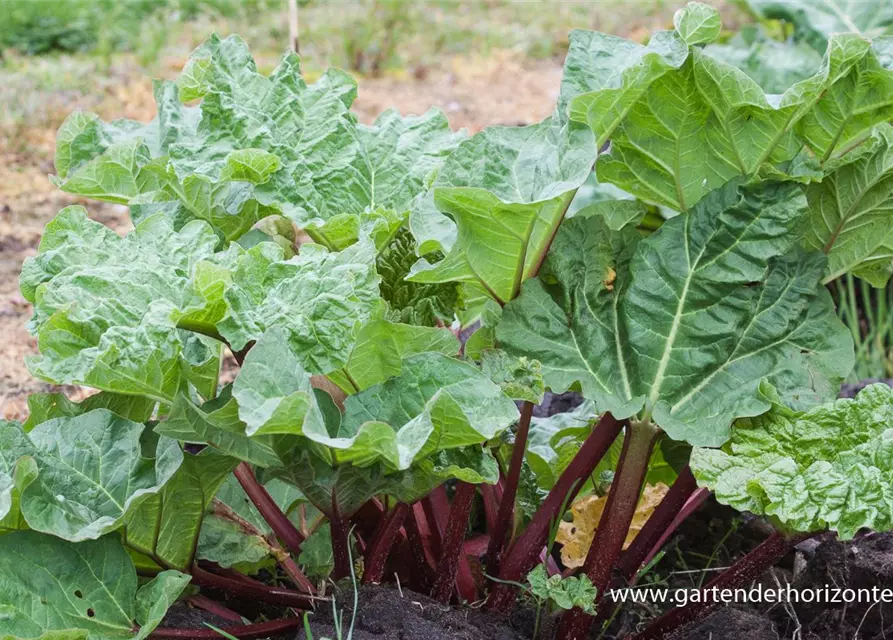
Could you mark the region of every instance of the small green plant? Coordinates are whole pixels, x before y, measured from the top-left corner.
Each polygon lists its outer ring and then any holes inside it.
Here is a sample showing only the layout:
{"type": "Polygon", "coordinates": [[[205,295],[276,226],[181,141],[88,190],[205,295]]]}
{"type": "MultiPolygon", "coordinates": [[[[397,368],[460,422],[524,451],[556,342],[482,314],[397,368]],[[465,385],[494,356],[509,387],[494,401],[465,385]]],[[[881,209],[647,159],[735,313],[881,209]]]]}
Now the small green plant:
{"type": "Polygon", "coordinates": [[[538,637],[542,614],[545,608],[552,606],[568,611],[576,607],[591,615],[595,613],[595,600],[599,592],[586,575],[564,577],[560,574],[549,576],[545,565],[539,564],[527,575],[528,591],[536,601],[536,618],[533,635],[534,640],[538,637]]]}

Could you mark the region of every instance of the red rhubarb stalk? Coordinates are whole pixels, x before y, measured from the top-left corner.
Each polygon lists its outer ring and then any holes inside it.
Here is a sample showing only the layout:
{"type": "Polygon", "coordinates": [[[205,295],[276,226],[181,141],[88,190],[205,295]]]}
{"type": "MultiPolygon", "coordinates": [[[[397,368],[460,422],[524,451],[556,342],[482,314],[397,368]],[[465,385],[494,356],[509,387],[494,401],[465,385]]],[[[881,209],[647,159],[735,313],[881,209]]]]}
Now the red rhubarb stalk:
{"type": "Polygon", "coordinates": [[[300,553],[304,537],[278,506],[263,486],[257,480],[250,466],[243,461],[234,469],[234,474],[252,502],[277,536],[291,553],[296,555],[300,553]]]}
{"type": "MultiPolygon", "coordinates": [[[[540,553],[545,545],[550,528],[554,520],[562,516],[561,509],[573,500],[586,478],[590,476],[620,432],[624,424],[609,414],[605,414],[555,484],[529,524],[503,557],[499,577],[503,581],[521,582],[538,561],[540,553]]],[[[487,603],[487,608],[496,612],[507,613],[514,603],[517,587],[501,582],[494,585],[487,603]]]]}
{"type": "Polygon", "coordinates": [[[221,590],[229,594],[272,604],[277,604],[300,609],[309,609],[313,599],[302,592],[260,584],[254,584],[214,574],[204,570],[197,566],[193,566],[191,573],[192,577],[192,583],[200,587],[221,590]]]}
{"type": "Polygon", "coordinates": [[[459,480],[449,513],[449,518],[445,534],[442,541],[442,551],[431,592],[432,597],[445,603],[449,601],[456,579],[464,549],[463,544],[476,491],[476,486],[459,480]]]}
{"type": "Polygon", "coordinates": [[[493,575],[498,574],[501,556],[508,541],[510,532],[513,528],[515,500],[528,439],[529,429],[534,406],[532,402],[525,401],[522,406],[521,413],[517,429],[508,473],[503,494],[495,521],[495,527],[490,533],[490,541],[487,553],[487,568],[489,573],[493,575]]]}
{"type": "MultiPolygon", "coordinates": [[[[608,497],[604,512],[581,570],[588,576],[597,590],[596,603],[601,599],[610,581],[613,568],[619,557],[634,515],[647,470],[650,455],[659,430],[649,425],[634,425],[627,429],[622,451],[608,497]]],[[[594,618],[580,609],[573,609],[563,615],[557,636],[565,640],[580,640],[587,637],[594,618]]]]}
{"type": "MultiPolygon", "coordinates": [[[[442,484],[422,500],[423,509],[431,533],[432,547],[435,551],[438,562],[434,562],[435,569],[443,553],[444,545],[443,541],[451,508],[450,502],[445,488],[442,484]]],[[[456,590],[459,602],[474,602],[477,597],[477,589],[468,559],[460,553],[458,569],[455,580],[456,590]]]]}
{"type": "Polygon", "coordinates": [[[687,465],[679,474],[672,486],[646,522],[631,544],[621,556],[617,568],[627,583],[633,582],[639,570],[653,555],[651,550],[659,549],[675,528],[669,529],[697,487],[695,478],[687,465]]]}
{"type": "Polygon", "coordinates": [[[365,557],[363,583],[378,583],[382,581],[390,552],[399,536],[399,531],[410,508],[408,504],[400,502],[382,520],[365,557]]]}
{"type": "MultiPolygon", "coordinates": [[[[299,618],[288,618],[255,624],[244,625],[222,629],[225,633],[241,640],[249,640],[272,637],[300,626],[303,621],[299,618]]],[[[221,636],[219,632],[210,628],[204,629],[188,629],[156,628],[148,637],[162,639],[199,639],[220,640],[221,636]]]]}
{"type": "Polygon", "coordinates": [[[487,531],[491,532],[495,530],[497,521],[497,514],[499,507],[499,502],[495,494],[494,485],[483,484],[479,486],[481,493],[484,507],[484,511],[487,531]]]}
{"type": "Polygon", "coordinates": [[[190,605],[218,616],[224,619],[244,625],[242,616],[221,604],[204,596],[198,594],[189,597],[187,601],[190,605]]]}
{"type": "Polygon", "coordinates": [[[641,632],[632,637],[632,640],[657,640],[678,632],[707,616],[721,603],[716,594],[721,590],[745,586],[754,580],[788,553],[795,545],[818,534],[814,533],[801,534],[788,537],[779,532],[775,532],[758,546],[723,572],[703,588],[699,598],[691,598],[687,607],[674,608],[652,622],[641,632]]]}
{"type": "Polygon", "coordinates": [[[414,570],[411,575],[412,585],[415,590],[421,593],[429,592],[436,564],[437,556],[434,552],[430,529],[421,504],[416,502],[411,508],[404,522],[404,526],[411,555],[410,559],[413,564],[414,570]]]}
{"type": "Polygon", "coordinates": [[[329,515],[331,540],[332,544],[334,566],[332,577],[335,581],[351,575],[351,566],[349,548],[349,539],[347,523],[341,515],[337,500],[336,488],[332,487],[331,511],[329,515]]]}

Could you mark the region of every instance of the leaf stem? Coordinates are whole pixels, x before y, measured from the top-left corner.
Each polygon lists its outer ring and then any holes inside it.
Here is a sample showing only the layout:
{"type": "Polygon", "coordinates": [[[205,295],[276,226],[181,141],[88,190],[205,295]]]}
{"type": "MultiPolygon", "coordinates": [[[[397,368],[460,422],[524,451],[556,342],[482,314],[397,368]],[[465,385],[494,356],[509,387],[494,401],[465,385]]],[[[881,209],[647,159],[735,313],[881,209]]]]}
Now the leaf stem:
{"type": "Polygon", "coordinates": [[[521,413],[515,437],[509,469],[495,522],[495,527],[490,533],[490,538],[487,554],[488,573],[498,575],[500,559],[514,524],[514,512],[515,500],[528,439],[530,423],[534,406],[532,402],[526,401],[522,404],[521,413]]]}
{"type": "Polygon", "coordinates": [[[629,546],[620,557],[617,567],[627,584],[634,581],[639,569],[643,567],[682,521],[676,519],[697,487],[697,483],[689,467],[687,465],[679,474],[672,486],[629,546]]]}
{"type": "MultiPolygon", "coordinates": [[[[297,627],[302,624],[302,618],[286,618],[255,624],[232,627],[221,630],[226,633],[241,640],[249,640],[272,637],[276,636],[297,627]]],[[[219,632],[213,629],[188,629],[156,628],[149,636],[149,638],[165,639],[201,639],[220,640],[221,636],[219,632]]]]}
{"type": "Polygon", "coordinates": [[[701,589],[700,597],[689,600],[690,604],[686,607],[674,608],[652,622],[641,632],[632,637],[632,640],[654,640],[665,637],[704,618],[721,603],[716,599],[716,590],[741,586],[757,578],[785,555],[797,544],[818,534],[819,532],[795,535],[789,538],[777,531],[757,547],[740,559],[701,589]]]}
{"type": "Polygon", "coordinates": [[[470,514],[476,492],[475,485],[459,480],[449,513],[449,518],[442,544],[442,551],[431,592],[431,597],[445,603],[449,601],[455,583],[461,557],[464,549],[463,542],[467,529],[470,514]]]}
{"type": "Polygon", "coordinates": [[[351,572],[351,564],[349,550],[349,537],[347,523],[341,515],[337,500],[336,488],[332,486],[331,512],[329,515],[331,540],[332,544],[334,565],[332,579],[339,580],[349,576],[351,572]]]}
{"type": "Polygon", "coordinates": [[[227,620],[240,624],[244,624],[242,616],[221,604],[204,596],[198,594],[189,597],[187,600],[188,603],[196,608],[206,611],[227,620]]]}
{"type": "MultiPolygon", "coordinates": [[[[656,427],[642,423],[629,426],[626,431],[621,455],[608,496],[604,512],[581,570],[588,576],[597,590],[596,605],[603,596],[609,583],[614,566],[620,554],[634,516],[647,470],[652,449],[659,433],[656,427]]],[[[595,618],[577,607],[563,614],[557,637],[569,640],[575,640],[588,637],[590,626],[595,618]]]]}
{"type": "Polygon", "coordinates": [[[363,583],[380,583],[383,577],[389,555],[397,539],[400,528],[410,509],[408,504],[400,502],[383,518],[372,542],[369,546],[364,562],[363,583]]]}
{"type": "Polygon", "coordinates": [[[197,566],[193,566],[191,571],[192,583],[199,587],[217,589],[233,595],[252,599],[271,604],[277,604],[300,609],[309,609],[314,598],[298,591],[265,585],[261,583],[245,582],[211,573],[197,566]]]}
{"type": "Polygon", "coordinates": [[[305,538],[278,506],[263,486],[257,480],[250,466],[246,462],[242,462],[237,465],[233,473],[252,502],[277,536],[281,539],[285,546],[291,553],[296,555],[300,554],[302,544],[305,538]]]}
{"type": "MultiPolygon", "coordinates": [[[[530,523],[504,556],[499,577],[503,581],[521,582],[537,562],[540,552],[545,545],[553,520],[561,517],[562,506],[573,500],[582,485],[581,480],[589,476],[606,453],[626,423],[615,419],[610,413],[606,413],[561,475],[535,514],[530,523]]],[[[487,609],[497,612],[507,613],[513,604],[515,597],[515,588],[501,581],[494,586],[487,603],[487,609]]]]}

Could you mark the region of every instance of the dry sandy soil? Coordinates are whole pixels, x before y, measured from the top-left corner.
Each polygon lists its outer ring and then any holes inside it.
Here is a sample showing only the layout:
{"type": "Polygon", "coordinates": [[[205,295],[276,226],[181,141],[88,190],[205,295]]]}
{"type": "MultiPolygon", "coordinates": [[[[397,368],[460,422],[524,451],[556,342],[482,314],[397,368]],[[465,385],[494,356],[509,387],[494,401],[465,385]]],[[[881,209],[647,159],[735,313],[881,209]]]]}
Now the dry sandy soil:
{"type": "MultiPolygon", "coordinates": [[[[81,200],[57,191],[46,176],[53,172],[52,158],[55,128],[67,112],[79,107],[96,110],[105,118],[124,117],[148,120],[155,114],[150,81],[136,68],[133,74],[120,78],[111,94],[98,99],[90,95],[62,101],[47,128],[28,128],[15,133],[20,139],[0,135],[0,342],[0,418],[23,418],[28,394],[41,391],[50,391],[52,387],[31,377],[24,363],[25,355],[36,352],[36,343],[24,327],[32,311],[19,292],[17,282],[21,261],[35,252],[44,226],[61,208],[70,204],[84,204],[93,217],[122,233],[129,227],[126,207],[81,200]]],[[[522,61],[509,51],[481,59],[458,58],[437,69],[421,69],[402,77],[362,79],[355,109],[363,121],[370,122],[383,110],[396,105],[405,113],[421,113],[433,105],[445,110],[454,129],[464,127],[476,131],[490,124],[516,124],[536,122],[550,113],[557,96],[562,69],[558,61],[522,61]]],[[[81,390],[71,388],[65,390],[74,397],[82,394],[81,390]]],[[[170,67],[177,68],[183,61],[171,60],[170,67]]]]}

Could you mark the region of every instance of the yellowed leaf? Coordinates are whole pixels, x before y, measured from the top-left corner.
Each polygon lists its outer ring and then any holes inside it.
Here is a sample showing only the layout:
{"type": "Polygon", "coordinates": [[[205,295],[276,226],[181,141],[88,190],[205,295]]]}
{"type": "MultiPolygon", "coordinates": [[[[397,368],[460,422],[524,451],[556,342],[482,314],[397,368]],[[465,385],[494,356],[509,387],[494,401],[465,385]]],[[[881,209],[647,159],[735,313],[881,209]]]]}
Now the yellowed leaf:
{"type": "MultiPolygon", "coordinates": [[[[607,496],[589,496],[576,500],[571,506],[573,522],[560,522],[555,541],[562,545],[562,561],[566,567],[575,568],[582,566],[590,547],[607,502],[607,496]]],[[[662,482],[655,485],[646,485],[640,498],[628,533],[624,543],[624,550],[629,546],[668,491],[668,486],[662,482]]]]}
{"type": "Polygon", "coordinates": [[[616,279],[616,271],[612,268],[608,266],[608,272],[606,277],[604,280],[604,284],[607,291],[613,291],[614,287],[614,283],[616,279]]]}

